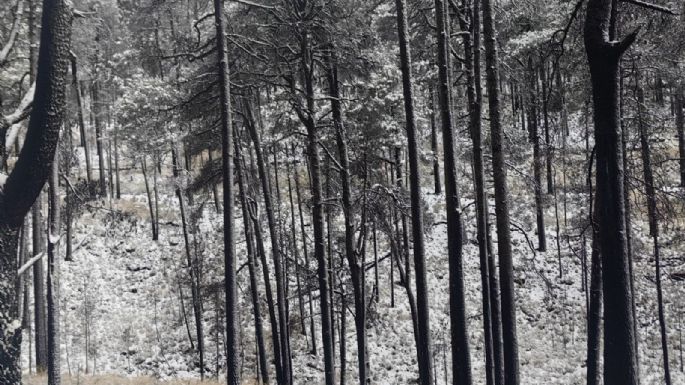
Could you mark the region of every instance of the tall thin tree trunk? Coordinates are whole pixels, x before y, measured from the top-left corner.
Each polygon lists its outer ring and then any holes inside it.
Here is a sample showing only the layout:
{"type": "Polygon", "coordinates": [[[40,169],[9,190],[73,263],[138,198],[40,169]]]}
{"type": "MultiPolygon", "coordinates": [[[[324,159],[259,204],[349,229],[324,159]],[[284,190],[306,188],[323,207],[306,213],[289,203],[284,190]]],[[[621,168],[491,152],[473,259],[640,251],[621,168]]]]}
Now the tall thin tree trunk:
{"type": "Polygon", "coordinates": [[[319,145],[320,135],[315,117],[315,97],[314,90],[315,82],[313,69],[316,64],[312,50],[309,31],[304,26],[300,33],[301,58],[299,71],[301,72],[304,99],[304,106],[295,110],[307,131],[307,153],[310,170],[310,183],[312,207],[312,224],[314,236],[314,251],[318,266],[317,272],[319,285],[322,334],[322,340],[324,355],[325,385],[334,385],[335,380],[334,369],[334,336],[332,314],[333,313],[329,295],[330,280],[329,275],[329,266],[326,256],[326,250],[324,230],[324,200],[322,186],[321,160],[319,154],[319,145]]]}
{"type": "Polygon", "coordinates": [[[549,86],[551,82],[548,79],[547,64],[544,59],[540,64],[540,76],[542,96],[543,121],[544,123],[545,147],[546,176],[547,188],[547,194],[552,195],[554,192],[553,167],[552,168],[553,152],[550,135],[549,112],[549,96],[550,90],[549,86]]]}
{"type": "MultiPolygon", "coordinates": [[[[65,206],[65,239],[66,247],[64,260],[68,262],[73,261],[73,233],[72,229],[73,225],[73,219],[72,215],[73,203],[72,193],[68,187],[65,192],[65,206]]],[[[73,143],[71,136],[71,131],[67,128],[70,134],[69,136],[68,155],[69,159],[67,163],[67,169],[65,170],[66,178],[70,179],[72,171],[74,154],[73,143]]],[[[68,360],[68,353],[67,355],[67,362],[68,360]]]]}
{"type": "MultiPolygon", "coordinates": [[[[36,371],[41,374],[47,370],[47,329],[45,295],[45,267],[42,259],[33,264],[34,310],[35,351],[36,357],[35,356],[36,371]]],[[[43,235],[45,231],[43,219],[41,212],[42,208],[43,193],[38,197],[32,209],[33,257],[45,252],[43,235]]]]}
{"type": "Polygon", "coordinates": [[[373,239],[374,261],[374,284],[373,293],[372,297],[376,303],[380,303],[379,293],[380,285],[379,266],[377,234],[377,227],[375,219],[373,225],[373,239]]]}
{"type": "MultiPolygon", "coordinates": [[[[439,83],[438,87],[440,112],[442,126],[443,140],[445,187],[449,263],[450,315],[453,382],[468,385],[472,383],[464,291],[462,251],[463,241],[463,231],[459,195],[457,185],[457,168],[455,150],[455,139],[453,129],[453,118],[451,109],[452,99],[450,92],[450,80],[449,71],[451,67],[450,60],[449,26],[447,19],[445,2],[441,0],[435,0],[436,30],[438,49],[437,55],[439,83]]],[[[421,215],[420,211],[412,213],[413,219],[421,215]]],[[[427,359],[431,359],[426,350],[427,359]]],[[[416,189],[420,188],[417,180],[416,189]]],[[[429,381],[422,384],[429,385],[429,381]]]]}
{"type": "Polygon", "coordinates": [[[418,315],[416,301],[413,289],[409,283],[406,268],[410,263],[405,263],[403,268],[402,257],[402,249],[397,238],[397,231],[393,231],[393,227],[391,224],[387,224],[387,235],[391,250],[391,256],[395,261],[395,265],[399,274],[400,285],[405,288],[411,315],[413,335],[416,346],[419,346],[418,325],[418,315]]]}
{"type": "MultiPolygon", "coordinates": [[[[297,195],[300,229],[302,236],[302,243],[305,265],[305,269],[307,273],[307,281],[308,291],[307,289],[309,311],[310,327],[310,334],[312,342],[311,350],[311,354],[315,355],[317,354],[316,343],[316,332],[314,318],[313,302],[311,292],[309,286],[310,274],[309,276],[310,268],[307,238],[305,228],[304,216],[302,208],[303,204],[301,193],[298,169],[296,165],[293,166],[293,177],[295,181],[296,197],[297,195]]],[[[293,143],[292,148],[292,153],[295,154],[295,148],[293,143]]]]}
{"type": "Polygon", "coordinates": [[[314,231],[315,256],[318,262],[318,276],[320,295],[320,301],[322,324],[322,338],[324,349],[324,355],[326,378],[326,385],[334,385],[333,370],[333,350],[331,316],[331,305],[329,302],[328,287],[329,283],[328,274],[328,264],[325,255],[324,230],[323,199],[321,185],[321,169],[318,151],[318,134],[313,125],[310,128],[308,136],[309,141],[308,150],[309,161],[311,169],[311,180],[312,200],[313,206],[312,213],[312,219],[314,231]]]}
{"type": "Polygon", "coordinates": [[[283,273],[283,264],[281,252],[279,245],[279,231],[275,216],[274,207],[272,200],[272,193],[269,184],[269,175],[266,169],[266,161],[263,156],[261,143],[255,120],[252,111],[249,100],[245,100],[243,106],[248,117],[246,125],[253,142],[264,201],[270,236],[276,283],[276,291],[278,311],[278,320],[279,324],[277,333],[280,340],[280,352],[279,356],[281,361],[282,376],[279,381],[279,384],[288,385],[291,377],[289,359],[289,343],[287,331],[288,324],[287,319],[285,285],[283,273]]]}
{"type": "Polygon", "coordinates": [[[79,85],[76,56],[72,54],[71,55],[72,89],[76,98],[78,123],[80,132],[80,141],[81,145],[84,149],[85,160],[86,164],[86,173],[87,181],[90,185],[92,181],[92,168],[90,154],[90,146],[86,134],[87,130],[86,128],[83,110],[83,99],[80,85],[79,85]]]}
{"type": "MultiPolygon", "coordinates": [[[[109,193],[110,202],[111,204],[111,199],[114,195],[114,172],[113,161],[112,152],[113,154],[112,143],[108,137],[107,144],[107,157],[108,179],[108,187],[110,194],[109,193]]],[[[112,127],[109,123],[106,127],[112,127]]]]}
{"type": "MultiPolygon", "coordinates": [[[[355,227],[353,223],[354,217],[354,211],[352,201],[349,160],[347,145],[347,135],[342,116],[341,97],[339,89],[337,65],[335,53],[331,52],[327,58],[329,67],[328,80],[339,161],[341,168],[342,205],[345,227],[345,253],[349,266],[354,298],[355,320],[355,329],[357,340],[358,381],[360,385],[366,385],[368,376],[367,368],[366,304],[364,293],[363,266],[359,253],[354,244],[355,227]]],[[[346,310],[344,302],[341,307],[341,384],[344,380],[343,363],[345,359],[344,352],[344,323],[346,310]]]]}
{"type": "Polygon", "coordinates": [[[143,175],[148,203],[152,233],[152,240],[158,240],[158,231],[156,225],[157,223],[155,217],[156,217],[155,213],[152,193],[149,185],[147,171],[146,157],[144,154],[141,161],[141,168],[143,175]]]}
{"type": "Polygon", "coordinates": [[[116,199],[121,199],[120,175],[119,162],[119,126],[117,123],[114,127],[114,146],[112,150],[114,153],[114,171],[116,180],[115,183],[116,199]]]}
{"type": "Polygon", "coordinates": [[[51,174],[48,180],[49,186],[49,223],[47,253],[47,342],[48,385],[60,385],[61,381],[60,325],[60,259],[58,255],[60,226],[59,171],[59,153],[57,150],[51,169],[51,174]]]}
{"type": "Polygon", "coordinates": [[[102,125],[102,118],[101,114],[99,81],[95,80],[92,85],[91,92],[91,110],[93,111],[96,136],[96,148],[98,157],[99,177],[99,193],[101,197],[107,197],[107,186],[105,161],[104,140],[105,140],[102,125]]]}
{"type": "MultiPolygon", "coordinates": [[[[634,292],[633,255],[632,238],[633,240],[630,193],[630,180],[631,172],[629,162],[628,144],[629,140],[629,126],[624,123],[623,115],[624,105],[624,94],[623,96],[624,82],[623,77],[619,75],[619,118],[621,133],[622,163],[625,175],[623,181],[624,190],[625,220],[626,246],[629,263],[630,288],[631,298],[631,310],[635,321],[633,327],[635,350],[635,354],[638,372],[637,375],[639,384],[639,335],[637,329],[638,320],[634,292]]],[[[618,0],[613,0],[615,8],[618,0]]]]}
{"type": "Polygon", "coordinates": [[[155,216],[154,214],[155,227],[157,234],[158,238],[160,234],[160,219],[159,210],[160,204],[158,184],[158,176],[161,172],[161,162],[159,157],[159,153],[155,152],[153,155],[153,159],[155,163],[153,166],[153,184],[152,189],[154,197],[154,206],[155,216]]]}
{"type": "Polygon", "coordinates": [[[300,321],[300,325],[303,336],[307,339],[307,330],[305,319],[305,314],[303,292],[301,281],[301,277],[302,269],[300,264],[299,249],[297,243],[297,236],[294,201],[293,196],[293,191],[291,179],[292,173],[291,168],[290,155],[287,147],[286,149],[286,168],[288,188],[288,194],[290,209],[290,221],[293,257],[295,264],[295,271],[297,288],[298,306],[300,321]]]}
{"type": "Polygon", "coordinates": [[[676,101],[675,105],[676,121],[676,125],[679,149],[679,162],[680,186],[685,188],[685,115],[684,111],[685,105],[685,94],[683,85],[679,84],[676,90],[676,101]]]}
{"type": "Polygon", "coordinates": [[[496,222],[501,292],[501,322],[503,347],[504,377],[504,385],[519,385],[519,367],[514,284],[509,212],[509,194],[507,185],[503,143],[503,131],[501,127],[498,60],[495,25],[491,0],[482,0],[484,45],[486,60],[486,79],[489,109],[495,202],[496,222]]]}
{"type": "MultiPolygon", "coordinates": [[[[334,272],[333,269],[334,264],[333,255],[333,241],[332,236],[333,230],[332,211],[330,207],[324,206],[324,212],[325,214],[324,219],[326,227],[326,252],[329,270],[328,269],[329,289],[328,296],[331,309],[331,343],[334,348],[336,344],[336,321],[335,302],[334,289],[336,285],[334,272]]],[[[330,180],[330,174],[331,170],[330,163],[330,159],[327,157],[324,163],[325,175],[324,189],[323,196],[326,198],[331,196],[332,192],[330,180]]],[[[333,361],[335,366],[335,349],[333,352],[333,361]]]]}
{"type": "Polygon", "coordinates": [[[662,350],[663,365],[664,371],[664,380],[666,385],[671,385],[670,364],[669,357],[667,331],[666,321],[664,311],[661,272],[659,236],[659,227],[655,184],[652,167],[651,154],[649,145],[648,128],[648,122],[643,110],[645,102],[643,89],[640,86],[639,82],[640,78],[639,72],[636,68],[635,72],[637,100],[638,126],[640,139],[644,181],[645,181],[645,190],[647,201],[647,206],[649,227],[653,242],[653,246],[655,265],[655,277],[657,293],[657,304],[662,350]]]}
{"type": "MultiPolygon", "coordinates": [[[[482,141],[482,96],[480,54],[481,41],[480,34],[480,3],[476,0],[472,6],[472,17],[470,34],[465,34],[463,38],[467,79],[467,94],[469,102],[469,119],[470,131],[473,149],[474,193],[476,200],[477,242],[478,242],[482,292],[482,298],[486,384],[493,385],[495,380],[495,368],[496,362],[494,358],[492,331],[489,257],[489,251],[488,211],[487,196],[485,190],[485,183],[482,141]]],[[[467,27],[463,17],[460,21],[463,30],[467,27]]]]}
{"type": "Polygon", "coordinates": [[[259,289],[254,258],[254,248],[252,227],[250,223],[250,216],[248,208],[246,187],[241,165],[242,159],[240,145],[237,136],[234,138],[235,160],[235,170],[238,180],[240,198],[243,215],[243,222],[246,241],[247,257],[250,285],[251,297],[253,309],[253,314],[255,322],[255,335],[257,348],[259,371],[261,377],[261,381],[265,384],[269,384],[269,368],[266,356],[266,350],[264,340],[264,336],[260,306],[259,293],[259,289]]]}
{"type": "MultiPolygon", "coordinates": [[[[215,208],[217,213],[220,213],[221,209],[221,205],[219,197],[218,189],[218,185],[213,183],[212,188],[212,192],[214,203],[215,208]]],[[[210,164],[213,163],[213,152],[211,148],[207,150],[208,154],[208,160],[210,164]]]]}
{"type": "Polygon", "coordinates": [[[238,334],[239,324],[236,267],[236,260],[234,238],[233,202],[233,148],[232,141],[233,135],[229,69],[227,47],[225,33],[223,7],[223,0],[214,0],[214,7],[217,49],[217,70],[219,74],[222,151],[222,162],[224,242],[224,287],[226,298],[226,321],[227,385],[238,385],[240,381],[239,365],[240,349],[240,342],[238,334]]]}
{"type": "Polygon", "coordinates": [[[277,332],[278,328],[278,324],[276,312],[276,306],[274,303],[269,271],[262,233],[259,221],[256,214],[256,209],[248,207],[253,223],[253,229],[255,237],[257,252],[260,258],[264,283],[267,307],[271,329],[273,349],[277,383],[281,384],[282,372],[280,355],[281,349],[279,335],[277,332]]]}
{"type": "Polygon", "coordinates": [[[431,148],[433,159],[433,167],[434,189],[435,194],[438,195],[442,193],[442,185],[441,181],[439,161],[438,150],[438,141],[436,125],[436,115],[434,98],[434,94],[431,88],[429,100],[430,119],[431,131],[431,148]]]}
{"type": "Polygon", "coordinates": [[[186,260],[191,287],[191,293],[194,319],[196,330],[197,345],[199,357],[200,371],[200,378],[204,381],[204,333],[202,319],[203,319],[202,312],[202,296],[200,289],[199,269],[197,257],[192,254],[187,221],[185,195],[180,186],[178,179],[181,175],[177,149],[175,143],[171,143],[172,163],[174,177],[177,179],[175,192],[179,201],[180,215],[185,248],[186,260]]]}
{"type": "Polygon", "coordinates": [[[532,57],[529,57],[528,62],[527,76],[529,81],[528,114],[528,121],[529,137],[533,145],[533,157],[534,189],[538,241],[538,250],[543,252],[546,251],[546,237],[544,215],[544,204],[542,190],[542,171],[543,163],[540,145],[537,98],[537,72],[534,70],[532,57]]]}
{"type": "Polygon", "coordinates": [[[587,385],[599,385],[600,377],[600,342],[601,330],[602,308],[602,291],[601,287],[602,277],[602,269],[598,235],[593,222],[592,227],[593,229],[591,259],[591,274],[589,294],[590,300],[587,316],[587,385]]]}

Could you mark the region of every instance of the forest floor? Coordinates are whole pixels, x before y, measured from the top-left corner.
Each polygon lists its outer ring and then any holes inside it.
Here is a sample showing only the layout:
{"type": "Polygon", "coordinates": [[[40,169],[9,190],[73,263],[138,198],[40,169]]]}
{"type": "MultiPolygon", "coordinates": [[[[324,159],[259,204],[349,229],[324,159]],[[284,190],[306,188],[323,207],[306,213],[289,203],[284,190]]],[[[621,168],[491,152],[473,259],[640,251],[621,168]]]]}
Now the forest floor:
{"type": "MultiPolygon", "coordinates": [[[[80,245],[72,262],[62,263],[62,358],[64,373],[97,373],[95,377],[80,374],[65,379],[64,384],[142,385],[157,384],[153,378],[165,379],[170,384],[194,384],[199,375],[198,359],[188,336],[195,337],[177,200],[169,185],[160,184],[160,202],[161,234],[158,242],[151,241],[150,224],[142,178],[136,174],[122,174],[122,200],[94,202],[75,222],[74,245],[80,245]]],[[[583,384],[585,376],[586,341],[585,336],[586,293],[583,287],[579,230],[587,217],[586,194],[582,193],[582,178],[568,186],[568,193],[557,197],[561,233],[558,254],[555,227],[556,216],[553,196],[545,196],[548,252],[537,252],[533,196],[528,180],[514,176],[511,186],[512,242],[514,246],[519,347],[523,384],[583,384]]],[[[379,302],[370,308],[368,334],[372,382],[379,385],[410,384],[417,380],[416,358],[410,313],[403,287],[394,286],[395,307],[390,307],[390,259],[380,262],[379,302]]],[[[427,259],[435,374],[438,384],[450,384],[448,285],[444,197],[425,190],[427,259]]],[[[204,264],[203,291],[207,378],[225,362],[222,329],[215,326],[224,324],[220,289],[223,261],[220,217],[208,197],[197,196],[195,206],[201,210],[194,220],[204,264]]],[[[634,226],[635,279],[642,385],[655,385],[663,382],[663,368],[656,309],[656,296],[651,245],[643,214],[637,211],[634,226]]],[[[464,245],[464,268],[468,325],[475,384],[484,384],[482,317],[479,264],[475,235],[472,191],[465,185],[461,194],[469,242],[464,245]]],[[[295,278],[290,279],[291,333],[295,384],[322,384],[321,343],[317,355],[308,354],[311,340],[308,329],[303,335],[298,311],[295,278]]],[[[681,326],[685,285],[665,278],[664,287],[673,383],[685,385],[685,376],[680,369],[681,326]]],[[[242,353],[241,362],[243,384],[251,384],[256,373],[254,332],[246,268],[239,272],[242,353]]],[[[682,229],[675,226],[664,233],[664,277],[681,268],[679,250],[667,246],[676,243],[682,229]]],[[[352,313],[346,313],[347,370],[348,383],[356,377],[356,350],[352,313]]],[[[321,333],[318,317],[318,293],[312,292],[317,333],[321,333]]],[[[24,333],[24,367],[28,367],[29,335],[24,333]]],[[[262,308],[267,343],[271,338],[264,302],[262,308]]],[[[387,244],[379,237],[379,259],[387,254],[387,244]]],[[[237,245],[240,266],[244,265],[244,242],[237,245]]],[[[46,383],[39,378],[29,378],[27,385],[46,383]]],[[[372,270],[366,275],[370,293],[373,282],[372,270]]],[[[339,374],[339,350],[336,346],[336,365],[339,374]]],[[[242,230],[238,230],[237,239],[243,239],[242,230]]]]}
{"type": "MultiPolygon", "coordinates": [[[[201,382],[197,379],[189,379],[161,380],[150,377],[127,377],[112,375],[100,375],[92,376],[86,375],[72,376],[66,375],[62,377],[62,385],[163,385],[218,385],[225,384],[225,382],[210,380],[206,380],[201,382]]],[[[43,385],[47,383],[47,376],[41,375],[30,375],[23,378],[23,385],[43,385]]]]}

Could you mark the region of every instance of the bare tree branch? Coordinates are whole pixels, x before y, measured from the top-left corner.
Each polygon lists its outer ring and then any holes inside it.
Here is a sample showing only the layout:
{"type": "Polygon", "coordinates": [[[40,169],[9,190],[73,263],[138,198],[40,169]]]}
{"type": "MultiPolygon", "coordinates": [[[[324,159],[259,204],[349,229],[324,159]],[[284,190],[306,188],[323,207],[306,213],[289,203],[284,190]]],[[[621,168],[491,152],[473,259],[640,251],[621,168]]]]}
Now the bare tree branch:
{"type": "Polygon", "coordinates": [[[628,3],[644,8],[656,11],[673,15],[680,15],[669,8],[639,0],[620,0],[623,2],[628,3]]]}

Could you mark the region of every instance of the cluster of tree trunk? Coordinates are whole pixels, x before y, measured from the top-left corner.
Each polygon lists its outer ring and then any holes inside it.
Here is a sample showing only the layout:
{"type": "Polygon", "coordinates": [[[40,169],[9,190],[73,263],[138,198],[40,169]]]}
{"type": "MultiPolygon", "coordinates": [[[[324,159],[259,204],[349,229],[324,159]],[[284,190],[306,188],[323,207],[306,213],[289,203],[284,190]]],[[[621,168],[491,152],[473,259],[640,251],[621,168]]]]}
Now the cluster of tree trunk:
{"type": "MultiPolygon", "coordinates": [[[[298,165],[295,145],[285,149],[290,216],[281,213],[279,143],[263,143],[261,88],[249,86],[232,95],[224,1],[214,0],[216,69],[219,93],[222,201],[215,181],[211,192],[223,219],[226,371],[229,385],[240,384],[242,352],[238,308],[236,239],[234,222],[236,197],[242,214],[256,348],[257,378],[269,384],[272,362],[277,385],[293,385],[291,333],[301,332],[313,356],[322,342],[325,385],[346,384],[346,314],[353,309],[359,385],[371,383],[367,330],[370,307],[379,303],[379,263],[389,258],[391,306],[395,305],[394,284],[405,289],[411,315],[420,385],[433,385],[436,375],[431,329],[422,190],[420,131],[417,125],[407,1],[396,0],[397,33],[404,106],[406,145],[390,147],[382,177],[394,190],[382,209],[368,202],[373,191],[365,157],[360,168],[351,161],[340,74],[341,52],[334,39],[306,23],[295,23],[298,37],[293,73],[285,76],[292,106],[304,128],[305,165],[298,165]],[[334,202],[340,206],[344,225],[344,241],[334,242],[331,227],[335,220],[334,202]],[[330,118],[337,156],[325,148],[322,131],[330,118]],[[331,115],[320,110],[318,90],[322,73],[331,115]],[[293,328],[290,304],[294,278],[300,324],[293,328]],[[378,256],[377,227],[385,235],[390,251],[387,257],[378,256]],[[307,169],[310,202],[303,197],[299,172],[307,169]],[[271,350],[262,317],[261,288],[265,294],[271,350]],[[307,225],[311,229],[316,270],[310,270],[307,225]],[[353,301],[349,308],[346,282],[341,273],[347,262],[353,301]],[[374,262],[365,262],[370,232],[373,236],[374,262]],[[374,290],[367,294],[366,270],[374,269],[374,290]],[[403,192],[408,183],[408,213],[394,192],[403,192]],[[340,378],[336,379],[336,341],[339,345],[340,378]],[[356,192],[352,180],[356,174],[364,180],[356,192]],[[334,184],[339,182],[340,196],[333,194],[334,184]]],[[[0,157],[4,171],[23,119],[30,121],[15,164],[0,187],[0,384],[20,384],[21,329],[33,327],[36,371],[47,372],[49,385],[60,385],[59,244],[61,240],[60,175],[69,185],[69,170],[61,170],[57,145],[63,123],[69,69],[80,138],[85,154],[87,184],[94,182],[84,104],[87,90],[98,161],[98,195],[120,197],[116,130],[113,148],[107,147],[103,93],[96,73],[89,89],[79,80],[78,59],[70,50],[71,23],[75,15],[67,0],[43,0],[39,52],[31,52],[31,86],[13,113],[0,118],[0,157]],[[33,275],[33,325],[29,319],[28,268],[33,275]],[[42,217],[42,192],[47,181],[47,227],[42,217]],[[29,211],[33,242],[28,258],[29,211]]],[[[446,213],[452,383],[473,384],[464,281],[463,247],[466,242],[458,184],[458,158],[456,152],[455,74],[452,17],[456,17],[461,31],[468,129],[471,143],[476,227],[481,286],[485,380],[487,385],[516,385],[520,384],[515,287],[506,159],[500,102],[501,85],[493,3],[489,0],[469,2],[434,0],[437,79],[429,95],[431,163],[434,193],[444,195],[446,213]],[[491,236],[483,124],[484,90],[487,101],[496,237],[491,236]],[[442,131],[443,175],[441,179],[437,129],[442,131]]],[[[627,127],[622,123],[625,94],[620,61],[637,37],[637,30],[617,40],[617,0],[589,0],[584,23],[584,40],[591,76],[595,147],[588,172],[591,240],[590,279],[587,283],[587,257],[583,255],[583,287],[587,296],[587,384],[639,384],[639,373],[628,189],[627,127]],[[591,186],[593,160],[595,164],[595,185],[591,186]]],[[[533,148],[533,183],[539,251],[546,251],[544,183],[554,197],[559,275],[563,275],[550,117],[550,100],[555,81],[563,104],[563,81],[558,64],[530,55],[525,70],[525,93],[511,107],[519,110],[533,148]]],[[[190,216],[194,195],[179,182],[193,168],[189,149],[180,157],[177,143],[170,144],[195,328],[194,337],[186,317],[183,290],[179,282],[179,294],[190,345],[198,352],[201,379],[205,379],[206,363],[202,271],[190,216]]],[[[659,214],[650,135],[651,127],[638,67],[633,68],[636,122],[650,234],[653,244],[658,318],[666,385],[671,385],[668,336],[662,284],[659,214]]],[[[161,172],[161,154],[155,150],[151,188],[146,155],[139,158],[147,195],[153,241],[160,238],[158,176],[161,172]]],[[[685,185],[684,86],[677,85],[673,99],[679,150],[680,185],[685,185]]],[[[0,51],[0,67],[12,49],[24,10],[24,0],[18,0],[8,41],[0,51]]],[[[309,21],[314,8],[307,0],[290,4],[292,12],[309,21]]],[[[66,205],[67,260],[71,259],[71,210],[66,205]]],[[[566,110],[561,106],[561,136],[568,133],[566,110]]],[[[29,17],[35,17],[33,0],[28,2],[29,17]]],[[[29,33],[36,34],[33,21],[29,33]]]]}

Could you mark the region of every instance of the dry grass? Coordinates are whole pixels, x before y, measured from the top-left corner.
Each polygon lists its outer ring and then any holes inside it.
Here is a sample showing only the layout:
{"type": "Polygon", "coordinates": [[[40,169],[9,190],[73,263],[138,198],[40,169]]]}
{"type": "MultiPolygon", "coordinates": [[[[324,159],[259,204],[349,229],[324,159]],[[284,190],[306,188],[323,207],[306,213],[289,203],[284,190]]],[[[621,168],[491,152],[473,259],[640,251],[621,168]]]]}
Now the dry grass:
{"type": "MultiPolygon", "coordinates": [[[[150,377],[123,377],[110,375],[87,376],[83,375],[78,377],[65,375],[62,379],[62,385],[201,385],[223,385],[226,383],[215,380],[205,380],[203,383],[198,380],[182,380],[178,379],[168,380],[160,380],[150,377]]],[[[23,385],[43,385],[47,384],[47,376],[32,375],[23,377],[23,385]]],[[[242,385],[252,385],[257,383],[253,380],[249,379],[244,379],[242,385]]]]}

